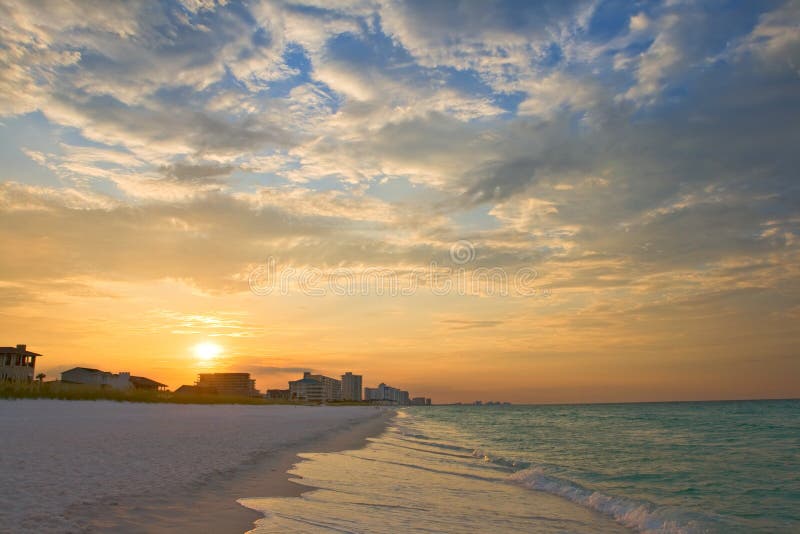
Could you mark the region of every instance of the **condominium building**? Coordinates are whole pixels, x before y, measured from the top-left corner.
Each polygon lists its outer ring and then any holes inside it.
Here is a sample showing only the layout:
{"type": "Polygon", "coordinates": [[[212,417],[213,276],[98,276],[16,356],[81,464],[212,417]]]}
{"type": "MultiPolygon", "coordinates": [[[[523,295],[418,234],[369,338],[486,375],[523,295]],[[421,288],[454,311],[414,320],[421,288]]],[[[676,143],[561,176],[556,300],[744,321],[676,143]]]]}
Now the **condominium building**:
{"type": "Polygon", "coordinates": [[[389,386],[382,382],[377,388],[365,388],[365,400],[370,401],[388,402],[394,404],[406,405],[410,404],[409,396],[409,392],[389,386]]]}
{"type": "Polygon", "coordinates": [[[255,380],[250,378],[250,373],[200,373],[196,385],[202,388],[212,388],[217,391],[219,395],[240,396],[259,396],[259,393],[255,386],[255,380]]]}
{"type": "Polygon", "coordinates": [[[303,378],[299,380],[289,382],[290,396],[293,399],[299,399],[311,401],[337,401],[342,400],[342,381],[322,375],[305,372],[303,378]],[[311,382],[314,381],[316,385],[311,382]]]}
{"type": "Polygon", "coordinates": [[[302,400],[310,402],[322,402],[326,400],[324,392],[323,384],[319,381],[306,376],[304,378],[289,382],[289,396],[291,400],[302,400]]]}
{"type": "Polygon", "coordinates": [[[310,378],[318,381],[322,383],[325,400],[338,401],[342,400],[342,382],[339,380],[319,374],[312,374],[308,372],[304,372],[304,378],[310,378]]]}
{"type": "Polygon", "coordinates": [[[341,378],[342,399],[345,400],[358,401],[362,401],[362,376],[352,374],[352,372],[346,372],[341,378]]]}
{"type": "Polygon", "coordinates": [[[15,347],[0,347],[0,380],[4,381],[21,382],[29,383],[33,381],[36,359],[42,355],[27,350],[25,344],[19,344],[15,347]]]}

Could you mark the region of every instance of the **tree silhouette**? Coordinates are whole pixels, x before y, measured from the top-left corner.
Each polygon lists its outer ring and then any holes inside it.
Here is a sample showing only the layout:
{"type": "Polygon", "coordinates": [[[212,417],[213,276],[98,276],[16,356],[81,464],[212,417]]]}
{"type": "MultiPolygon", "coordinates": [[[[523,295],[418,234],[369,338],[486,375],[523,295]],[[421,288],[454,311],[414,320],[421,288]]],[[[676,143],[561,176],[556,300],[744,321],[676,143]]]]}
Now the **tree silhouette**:
{"type": "Polygon", "coordinates": [[[40,373],[36,375],[36,378],[39,382],[41,384],[46,375],[45,373],[40,373]]]}

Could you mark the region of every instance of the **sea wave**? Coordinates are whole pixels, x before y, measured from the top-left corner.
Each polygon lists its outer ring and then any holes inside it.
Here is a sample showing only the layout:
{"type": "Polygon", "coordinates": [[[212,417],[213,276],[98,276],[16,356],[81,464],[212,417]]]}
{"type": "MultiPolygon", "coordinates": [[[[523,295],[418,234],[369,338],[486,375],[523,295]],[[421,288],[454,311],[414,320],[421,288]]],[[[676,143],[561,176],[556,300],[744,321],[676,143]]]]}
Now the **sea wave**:
{"type": "Polygon", "coordinates": [[[424,446],[452,451],[459,451],[469,453],[473,452],[473,449],[453,444],[439,442],[437,441],[431,441],[425,440],[416,439],[412,440],[408,440],[408,441],[424,446]]]}
{"type": "Polygon", "coordinates": [[[481,459],[486,462],[490,462],[494,464],[509,468],[515,471],[527,468],[531,466],[531,462],[520,461],[493,455],[482,449],[473,449],[472,456],[476,458],[481,459]]]}
{"type": "Polygon", "coordinates": [[[578,504],[585,506],[612,518],[620,524],[644,533],[675,534],[690,534],[716,531],[714,518],[672,507],[660,506],[650,502],[609,495],[604,493],[586,488],[575,482],[548,474],[541,467],[531,467],[517,472],[511,475],[511,480],[525,487],[559,496],[578,504]]]}
{"type": "MultiPolygon", "coordinates": [[[[719,516],[703,514],[671,506],[660,505],[647,501],[612,495],[585,487],[577,482],[555,475],[552,471],[559,471],[558,466],[545,464],[535,464],[531,462],[500,456],[484,449],[470,449],[451,442],[434,441],[432,437],[425,440],[413,439],[417,444],[448,450],[463,451],[475,458],[482,460],[507,470],[511,482],[532,490],[540,491],[563,498],[593,510],[612,519],[621,525],[646,534],[694,534],[736,530],[719,516]]],[[[411,432],[407,432],[405,437],[410,437],[411,432]]]]}
{"type": "Polygon", "coordinates": [[[524,462],[493,455],[482,449],[473,450],[473,457],[505,467],[514,472],[510,476],[511,481],[524,487],[558,496],[596,511],[627,527],[644,533],[663,534],[692,534],[716,531],[721,527],[719,518],[704,515],[673,507],[657,505],[651,502],[610,495],[584,487],[576,482],[550,474],[544,466],[534,466],[528,462],[524,462]]]}

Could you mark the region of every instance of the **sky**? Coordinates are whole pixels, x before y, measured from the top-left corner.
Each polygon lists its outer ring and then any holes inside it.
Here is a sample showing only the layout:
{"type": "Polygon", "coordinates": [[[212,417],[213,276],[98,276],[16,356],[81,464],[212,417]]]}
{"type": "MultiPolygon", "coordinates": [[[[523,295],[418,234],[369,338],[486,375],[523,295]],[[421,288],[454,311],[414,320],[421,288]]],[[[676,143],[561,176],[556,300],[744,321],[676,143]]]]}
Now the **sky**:
{"type": "Polygon", "coordinates": [[[800,396],[800,1],[396,1],[152,2],[0,0],[0,345],[23,343],[43,356],[37,365],[51,379],[75,365],[149,376],[174,388],[209,370],[251,372],[259,389],[284,387],[304,370],[337,376],[348,370],[363,374],[367,387],[382,381],[441,402],[492,400],[519,402],[609,402],[800,396]]]}

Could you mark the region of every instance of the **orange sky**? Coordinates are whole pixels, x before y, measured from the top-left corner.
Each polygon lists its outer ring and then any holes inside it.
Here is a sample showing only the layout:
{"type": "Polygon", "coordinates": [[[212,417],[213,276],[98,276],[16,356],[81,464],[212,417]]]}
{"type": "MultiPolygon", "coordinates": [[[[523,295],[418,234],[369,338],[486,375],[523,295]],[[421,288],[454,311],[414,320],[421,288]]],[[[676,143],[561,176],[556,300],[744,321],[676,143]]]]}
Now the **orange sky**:
{"type": "Polygon", "coordinates": [[[255,295],[251,293],[209,294],[177,280],[150,284],[102,283],[84,280],[57,294],[43,294],[40,301],[6,309],[1,332],[10,343],[27,342],[30,349],[44,354],[39,366],[52,379],[63,369],[79,365],[146,375],[174,387],[193,382],[198,371],[252,371],[260,389],[283,388],[305,368],[335,376],[349,370],[364,374],[366,386],[383,381],[444,402],[490,399],[517,402],[576,402],[797,396],[796,360],[784,357],[793,350],[795,316],[764,313],[754,295],[752,310],[734,310],[721,314],[718,303],[698,303],[687,311],[685,304],[665,302],[657,306],[626,306],[623,300],[585,302],[581,291],[555,290],[547,297],[435,296],[422,287],[414,296],[355,296],[255,295]],[[198,357],[192,347],[205,341],[219,345],[223,352],[209,363],[198,357]]]}

